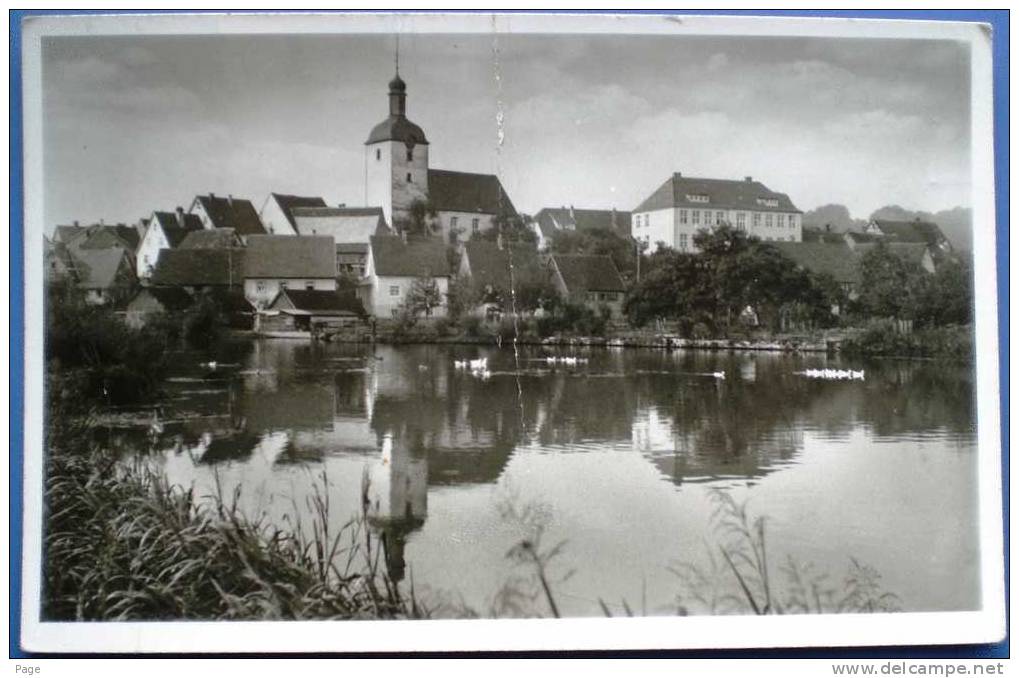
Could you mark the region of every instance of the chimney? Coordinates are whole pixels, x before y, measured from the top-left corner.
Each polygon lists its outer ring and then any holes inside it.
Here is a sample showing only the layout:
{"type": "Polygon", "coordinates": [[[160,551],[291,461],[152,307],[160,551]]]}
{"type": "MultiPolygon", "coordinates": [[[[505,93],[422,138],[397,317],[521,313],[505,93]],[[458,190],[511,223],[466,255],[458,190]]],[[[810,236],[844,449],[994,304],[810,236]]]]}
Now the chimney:
{"type": "Polygon", "coordinates": [[[229,208],[233,208],[233,198],[232,194],[228,194],[228,205],[231,207],[229,208]]]}
{"type": "Polygon", "coordinates": [[[571,204],[569,208],[569,212],[571,219],[575,220],[574,206],[571,204]]]}
{"type": "Polygon", "coordinates": [[[748,182],[748,183],[753,181],[752,176],[745,176],[745,181],[748,182]]]}
{"type": "Polygon", "coordinates": [[[184,213],[184,209],[180,206],[176,206],[176,214],[178,226],[183,228],[185,224],[184,213]]]}
{"type": "Polygon", "coordinates": [[[618,228],[617,212],[614,206],[611,211],[611,224],[614,230],[618,228]]]}
{"type": "Polygon", "coordinates": [[[215,194],[211,192],[208,195],[210,201],[214,201],[216,198],[215,194]]]}
{"type": "Polygon", "coordinates": [[[79,222],[78,220],[74,220],[73,222],[73,226],[75,227],[79,227],[79,222]]]}

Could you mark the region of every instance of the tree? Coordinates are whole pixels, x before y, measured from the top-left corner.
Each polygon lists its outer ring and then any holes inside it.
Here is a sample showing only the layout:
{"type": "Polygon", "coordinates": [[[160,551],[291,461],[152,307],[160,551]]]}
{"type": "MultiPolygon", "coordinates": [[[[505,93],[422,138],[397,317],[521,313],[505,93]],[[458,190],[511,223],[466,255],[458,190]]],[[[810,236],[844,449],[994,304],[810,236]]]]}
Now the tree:
{"type": "Polygon", "coordinates": [[[608,229],[589,229],[580,231],[559,230],[553,235],[550,248],[553,253],[566,254],[606,255],[612,259],[624,280],[631,281],[636,278],[636,260],[638,250],[632,238],[622,236],[616,232],[608,229]]]}
{"type": "Polygon", "coordinates": [[[408,217],[394,219],[394,226],[396,230],[410,235],[429,236],[433,235],[437,227],[435,220],[438,213],[430,201],[416,199],[410,204],[408,217]]]}
{"type": "Polygon", "coordinates": [[[947,257],[938,267],[933,275],[922,275],[915,278],[913,283],[915,288],[911,297],[916,300],[915,319],[919,325],[930,327],[954,324],[966,324],[972,322],[973,302],[972,268],[967,261],[947,257]]]}
{"type": "Polygon", "coordinates": [[[497,215],[493,220],[493,228],[476,231],[471,236],[471,240],[482,240],[493,242],[501,239],[504,244],[526,244],[536,248],[537,240],[537,235],[529,225],[529,218],[525,215],[497,215]]]}
{"type": "Polygon", "coordinates": [[[859,302],[862,311],[870,316],[913,319],[918,306],[916,297],[925,283],[919,277],[926,274],[917,266],[908,263],[891,251],[882,240],[873,249],[863,256],[860,262],[861,282],[861,291],[859,302]]]}
{"type": "Polygon", "coordinates": [[[407,310],[415,316],[422,315],[429,317],[433,309],[442,305],[442,297],[438,285],[433,277],[425,275],[416,279],[412,285],[404,301],[407,310]]]}

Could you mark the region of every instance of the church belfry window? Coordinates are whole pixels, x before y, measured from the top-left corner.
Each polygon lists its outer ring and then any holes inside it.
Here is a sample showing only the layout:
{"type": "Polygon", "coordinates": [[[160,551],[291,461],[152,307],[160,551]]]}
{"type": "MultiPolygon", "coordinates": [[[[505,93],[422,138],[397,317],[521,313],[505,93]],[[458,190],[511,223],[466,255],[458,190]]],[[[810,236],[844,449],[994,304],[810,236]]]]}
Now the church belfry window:
{"type": "Polygon", "coordinates": [[[381,160],[381,151],[380,149],[376,149],[376,160],[381,160]]]}
{"type": "Polygon", "coordinates": [[[408,148],[406,153],[407,161],[409,162],[413,161],[413,148],[408,148]]]}
{"type": "Polygon", "coordinates": [[[408,182],[412,182],[412,175],[409,171],[406,176],[407,183],[408,182]]]}

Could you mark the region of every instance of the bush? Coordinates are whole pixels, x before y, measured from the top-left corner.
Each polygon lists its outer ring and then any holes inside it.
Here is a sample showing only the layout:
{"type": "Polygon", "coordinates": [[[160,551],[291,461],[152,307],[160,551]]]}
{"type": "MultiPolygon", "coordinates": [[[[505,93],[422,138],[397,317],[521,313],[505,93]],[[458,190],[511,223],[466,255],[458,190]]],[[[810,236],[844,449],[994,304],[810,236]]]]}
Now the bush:
{"type": "Polygon", "coordinates": [[[973,327],[969,325],[953,325],[924,329],[908,333],[899,331],[894,320],[883,319],[870,322],[861,332],[847,338],[842,345],[842,351],[847,355],[856,356],[925,357],[968,362],[973,360],[973,327]]]}
{"type": "Polygon", "coordinates": [[[482,328],[483,322],[480,317],[473,315],[464,317],[461,321],[461,324],[464,334],[468,337],[474,338],[482,336],[482,328]]]}

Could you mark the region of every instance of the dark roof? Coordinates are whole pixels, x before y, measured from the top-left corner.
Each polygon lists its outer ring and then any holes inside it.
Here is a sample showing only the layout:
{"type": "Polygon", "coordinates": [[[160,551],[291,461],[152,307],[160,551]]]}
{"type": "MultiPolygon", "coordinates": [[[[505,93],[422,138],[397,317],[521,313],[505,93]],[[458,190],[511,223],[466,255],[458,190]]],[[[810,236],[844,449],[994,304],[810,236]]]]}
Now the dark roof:
{"type": "Polygon", "coordinates": [[[562,207],[560,208],[543,208],[535,216],[545,235],[549,235],[556,229],[573,229],[578,231],[593,230],[604,230],[613,231],[621,235],[629,236],[631,232],[631,213],[627,211],[570,208],[562,207]]]}
{"type": "Polygon", "coordinates": [[[605,255],[554,255],[552,259],[562,278],[570,294],[581,293],[591,290],[600,291],[625,291],[625,286],[614,263],[610,257],[605,255]]]}
{"type": "Polygon", "coordinates": [[[100,224],[84,227],[86,237],[82,239],[73,239],[73,246],[83,249],[105,249],[118,246],[133,252],[137,249],[139,242],[138,230],[133,227],[121,224],[113,225],[100,224]]]}
{"type": "Polygon", "coordinates": [[[336,315],[353,314],[364,317],[365,313],[363,306],[353,291],[335,291],[313,290],[283,289],[271,303],[270,308],[285,306],[285,301],[289,301],[289,305],[294,311],[303,312],[314,315],[336,315]]]}
{"type": "Polygon", "coordinates": [[[249,200],[229,197],[225,198],[210,194],[196,196],[196,202],[200,203],[212,222],[214,228],[232,228],[241,236],[266,233],[256,210],[249,200]]]}
{"type": "Polygon", "coordinates": [[[296,228],[296,224],[292,213],[295,208],[322,207],[326,207],[325,201],[320,197],[308,197],[283,194],[271,193],[271,198],[275,200],[278,205],[292,227],[296,228]]]}
{"type": "Polygon", "coordinates": [[[73,255],[74,265],[79,287],[90,289],[108,289],[116,285],[118,275],[122,270],[131,271],[130,264],[125,260],[126,255],[125,250],[118,248],[109,249],[82,249],[73,255]]]}
{"type": "Polygon", "coordinates": [[[826,230],[822,228],[804,226],[802,229],[802,242],[827,242],[831,243],[844,242],[846,234],[844,233],[826,230]]]}
{"type": "Polygon", "coordinates": [[[429,169],[428,174],[428,189],[429,201],[434,209],[441,211],[452,211],[489,214],[511,217],[517,216],[517,212],[504,190],[498,177],[493,175],[429,169]]]}
{"type": "Polygon", "coordinates": [[[336,243],[336,250],[337,254],[366,254],[368,250],[368,243],[336,243]]]}
{"type": "Polygon", "coordinates": [[[444,277],[449,276],[445,245],[439,240],[429,238],[421,239],[412,239],[405,243],[402,238],[394,236],[372,236],[370,242],[375,274],[383,276],[423,276],[444,277]]]}
{"type": "Polygon", "coordinates": [[[383,141],[393,140],[402,142],[410,146],[429,143],[422,129],[403,115],[390,115],[389,117],[373,127],[365,144],[371,144],[383,141]]]}
{"type": "Polygon", "coordinates": [[[241,242],[233,228],[213,228],[189,232],[179,245],[179,249],[223,249],[240,246],[241,242]]]}
{"type": "Polygon", "coordinates": [[[142,289],[135,297],[132,303],[136,300],[144,295],[150,296],[156,300],[165,311],[180,311],[189,308],[193,303],[193,298],[183,289],[179,287],[148,287],[142,289]]]}
{"type": "Polygon", "coordinates": [[[800,212],[791,202],[786,194],[774,192],[762,184],[747,177],[744,181],[686,177],[676,172],[633,211],[642,212],[678,207],[701,208],[706,209],[719,208],[767,212],[800,212]],[[708,202],[696,202],[688,198],[692,196],[704,196],[708,196],[708,202]],[[772,206],[758,203],[758,199],[776,200],[778,205],[772,206]]]}
{"type": "Polygon", "coordinates": [[[88,228],[74,225],[58,225],[55,230],[54,235],[54,241],[69,244],[88,233],[88,228]]]}
{"type": "Polygon", "coordinates": [[[156,286],[203,286],[242,285],[245,250],[238,248],[212,249],[179,249],[162,249],[151,277],[151,285],[156,286]]]}
{"type": "MultiPolygon", "coordinates": [[[[929,247],[926,243],[920,242],[887,242],[883,244],[890,252],[904,261],[920,266],[922,265],[924,255],[929,252],[929,247]]],[[[862,258],[878,246],[878,243],[861,243],[856,246],[856,252],[862,258]]]]}
{"type": "MultiPolygon", "coordinates": [[[[881,237],[874,234],[852,231],[848,231],[843,235],[844,239],[852,240],[856,244],[877,242],[881,237]]],[[[806,235],[806,229],[804,229],[804,235],[806,235]]]]}
{"type": "MultiPolygon", "coordinates": [[[[171,248],[177,248],[190,232],[203,230],[202,222],[196,214],[182,214],[183,224],[178,218],[178,214],[171,212],[155,211],[153,215],[153,221],[161,227],[171,248]]],[[[154,224],[150,221],[150,227],[154,224]]]]}
{"type": "Polygon", "coordinates": [[[246,278],[332,278],[336,277],[335,244],[333,238],[328,236],[254,235],[249,237],[246,251],[244,272],[246,278]]]}
{"type": "Polygon", "coordinates": [[[331,235],[337,243],[367,243],[369,238],[374,235],[390,235],[391,233],[385,221],[384,214],[381,207],[350,208],[344,207],[313,207],[309,208],[296,208],[293,213],[297,223],[296,227],[300,235],[331,235]]]}
{"type": "Polygon", "coordinates": [[[765,243],[775,248],[802,268],[818,274],[830,274],[837,282],[858,284],[861,280],[858,263],[860,257],[845,243],[809,242],[785,242],[778,241],[765,243]]]}
{"type": "Polygon", "coordinates": [[[464,254],[473,280],[483,286],[490,286],[496,289],[507,290],[511,288],[511,256],[514,269],[521,272],[535,268],[538,262],[537,252],[532,247],[525,245],[514,245],[510,247],[500,248],[497,243],[483,240],[471,240],[464,245],[464,254]]]}
{"type": "Polygon", "coordinates": [[[875,219],[873,221],[887,237],[892,238],[900,242],[925,243],[935,247],[946,239],[938,225],[932,222],[916,220],[910,221],[902,221],[875,219]]]}

